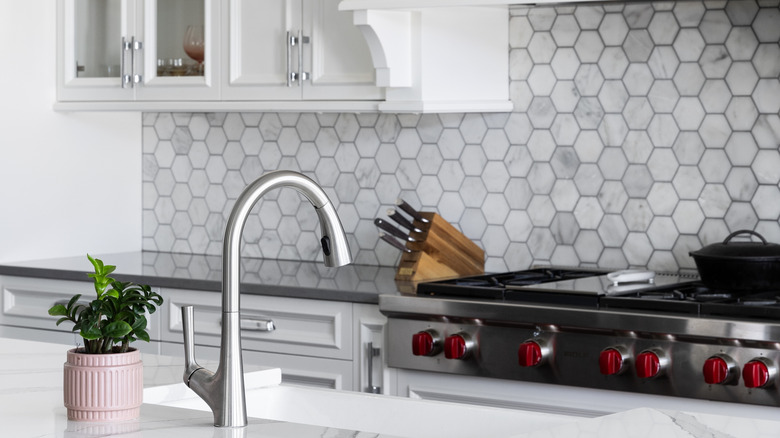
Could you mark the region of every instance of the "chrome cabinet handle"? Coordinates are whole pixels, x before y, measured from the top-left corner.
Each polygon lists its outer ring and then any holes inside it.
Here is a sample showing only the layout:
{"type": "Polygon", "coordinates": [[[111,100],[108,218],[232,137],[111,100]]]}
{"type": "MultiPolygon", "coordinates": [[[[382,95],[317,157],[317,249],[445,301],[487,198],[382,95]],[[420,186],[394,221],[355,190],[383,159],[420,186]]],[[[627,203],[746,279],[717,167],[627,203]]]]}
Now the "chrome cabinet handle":
{"type": "Polygon", "coordinates": [[[133,79],[134,84],[140,84],[143,80],[143,75],[139,74],[141,70],[138,64],[140,62],[141,56],[139,52],[143,49],[143,42],[136,40],[133,36],[132,43],[132,48],[133,50],[132,55],[133,63],[132,67],[134,72],[133,79]]]}
{"type": "Polygon", "coordinates": [[[307,36],[302,36],[301,30],[298,33],[298,73],[299,85],[300,87],[302,82],[309,79],[309,73],[303,71],[303,44],[307,44],[310,42],[310,38],[307,36]]]}
{"type": "Polygon", "coordinates": [[[380,348],[375,348],[372,341],[366,344],[367,354],[367,366],[368,384],[365,392],[376,394],[381,394],[381,387],[374,385],[373,380],[373,363],[375,357],[379,357],[381,352],[380,348]]]}
{"type": "Polygon", "coordinates": [[[295,37],[290,34],[292,33],[288,31],[286,34],[286,40],[287,80],[287,86],[291,88],[296,79],[296,73],[292,71],[292,54],[291,56],[292,47],[296,44],[295,37]]]}
{"type": "Polygon", "coordinates": [[[265,332],[270,332],[276,329],[274,321],[272,319],[260,317],[255,318],[251,317],[241,317],[240,320],[240,326],[242,330],[265,332]]]}
{"type": "Polygon", "coordinates": [[[132,81],[132,76],[126,72],[126,57],[129,51],[132,57],[132,43],[123,36],[121,40],[120,61],[121,88],[126,88],[131,85],[132,81]]]}
{"type": "Polygon", "coordinates": [[[308,44],[311,39],[307,36],[303,36],[300,30],[297,36],[288,31],[286,35],[287,73],[287,86],[291,88],[296,81],[299,87],[302,81],[308,80],[310,76],[308,72],[303,72],[303,51],[302,44],[308,44]],[[297,45],[298,65],[298,71],[293,71],[292,64],[292,49],[297,45]]]}

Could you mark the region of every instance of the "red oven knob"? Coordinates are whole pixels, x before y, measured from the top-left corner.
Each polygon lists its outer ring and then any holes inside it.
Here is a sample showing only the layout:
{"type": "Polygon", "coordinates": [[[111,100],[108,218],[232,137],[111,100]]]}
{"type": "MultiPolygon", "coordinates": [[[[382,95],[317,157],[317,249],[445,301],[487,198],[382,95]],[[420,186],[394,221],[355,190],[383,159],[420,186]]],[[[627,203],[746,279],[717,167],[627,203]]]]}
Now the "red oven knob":
{"type": "Polygon", "coordinates": [[[545,362],[549,354],[549,349],[546,342],[540,339],[532,339],[524,342],[520,345],[518,351],[519,365],[522,367],[533,367],[538,366],[545,362]]]}
{"type": "Polygon", "coordinates": [[[755,358],[744,365],[742,372],[744,383],[746,387],[751,388],[767,387],[771,385],[776,373],[776,370],[772,362],[764,358],[755,358]]]}
{"type": "Polygon", "coordinates": [[[468,356],[472,349],[472,343],[469,335],[465,333],[459,333],[446,337],[444,343],[444,351],[446,359],[464,359],[468,356]]]}
{"type": "Polygon", "coordinates": [[[412,351],[414,356],[433,356],[439,353],[441,349],[439,336],[437,332],[433,330],[426,330],[414,334],[412,340],[412,351]]]}
{"type": "Polygon", "coordinates": [[[667,361],[664,354],[661,351],[653,349],[655,350],[646,350],[637,355],[636,362],[636,373],[639,378],[649,378],[656,377],[662,374],[667,365],[667,361]]]}
{"type": "Polygon", "coordinates": [[[606,375],[614,375],[622,373],[625,369],[627,364],[627,358],[628,358],[626,350],[621,347],[610,347],[601,351],[599,358],[599,366],[601,374],[606,375]]]}
{"type": "Polygon", "coordinates": [[[730,356],[724,355],[716,355],[708,358],[703,365],[703,373],[704,379],[707,384],[726,384],[734,381],[738,373],[738,369],[735,361],[730,356]]]}

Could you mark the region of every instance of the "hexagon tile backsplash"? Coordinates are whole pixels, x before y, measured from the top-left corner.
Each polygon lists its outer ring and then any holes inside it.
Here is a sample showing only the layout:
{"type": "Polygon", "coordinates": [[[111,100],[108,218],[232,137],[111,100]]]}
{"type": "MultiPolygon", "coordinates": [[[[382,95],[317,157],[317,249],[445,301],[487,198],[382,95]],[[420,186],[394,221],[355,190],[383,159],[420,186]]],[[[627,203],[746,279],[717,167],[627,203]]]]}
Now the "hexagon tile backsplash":
{"type": "MultiPolygon", "coordinates": [[[[509,79],[514,112],[507,114],[428,114],[424,115],[272,113],[189,114],[149,113],[143,118],[144,250],[220,255],[226,217],[241,188],[270,169],[293,169],[309,174],[327,190],[346,228],[358,263],[395,266],[399,252],[380,240],[371,220],[384,214],[399,196],[426,211],[436,211],[486,250],[488,271],[514,270],[547,263],[614,268],[633,266],[669,271],[695,267],[687,252],[724,239],[731,230],[756,229],[770,241],[780,242],[780,0],[628,3],[550,7],[512,7],[510,16],[509,79]]],[[[297,193],[288,189],[275,192],[260,202],[245,228],[245,254],[269,258],[318,260],[317,215],[297,193]]]]}

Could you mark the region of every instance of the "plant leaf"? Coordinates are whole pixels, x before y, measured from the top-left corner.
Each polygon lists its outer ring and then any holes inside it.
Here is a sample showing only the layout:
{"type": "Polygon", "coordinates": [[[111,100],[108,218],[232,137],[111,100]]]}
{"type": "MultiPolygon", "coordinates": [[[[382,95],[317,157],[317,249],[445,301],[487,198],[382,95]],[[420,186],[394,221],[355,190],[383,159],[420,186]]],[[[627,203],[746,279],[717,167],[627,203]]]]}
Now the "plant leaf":
{"type": "Polygon", "coordinates": [[[86,330],[82,329],[81,331],[81,335],[84,339],[89,340],[94,340],[98,339],[102,337],[102,334],[98,327],[93,326],[91,327],[90,328],[86,330]]]}
{"type": "Polygon", "coordinates": [[[137,338],[141,340],[143,340],[147,342],[150,342],[150,338],[149,334],[145,331],[143,330],[139,330],[134,333],[137,338]]]}
{"type": "Polygon", "coordinates": [[[53,306],[48,310],[48,314],[52,316],[67,316],[68,314],[67,308],[63,305],[61,304],[57,304],[53,306]]]}
{"type": "Polygon", "coordinates": [[[68,310],[69,309],[73,308],[73,307],[81,296],[81,294],[76,294],[70,299],[67,305],[68,310]]]}
{"type": "Polygon", "coordinates": [[[138,315],[140,316],[137,316],[135,321],[132,325],[133,331],[136,332],[145,330],[145,329],[147,325],[147,319],[142,315],[138,315]]]}
{"type": "Polygon", "coordinates": [[[116,338],[120,338],[125,336],[132,332],[132,327],[127,322],[123,321],[116,321],[110,323],[104,328],[103,333],[104,337],[116,338]]]}

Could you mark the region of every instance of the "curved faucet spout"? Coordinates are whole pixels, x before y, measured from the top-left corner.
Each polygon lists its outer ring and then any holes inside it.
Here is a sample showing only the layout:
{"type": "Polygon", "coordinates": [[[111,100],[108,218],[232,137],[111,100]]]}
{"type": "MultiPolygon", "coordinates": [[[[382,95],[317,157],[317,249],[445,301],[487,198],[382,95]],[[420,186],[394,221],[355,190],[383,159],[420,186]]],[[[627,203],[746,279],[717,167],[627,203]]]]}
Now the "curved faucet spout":
{"type": "Polygon", "coordinates": [[[305,175],[290,171],[276,171],[265,174],[247,187],[237,199],[227,222],[223,245],[222,325],[220,359],[217,371],[212,372],[201,367],[194,360],[193,348],[192,307],[188,306],[182,307],[185,349],[185,363],[184,382],[208,403],[213,412],[216,426],[241,427],[247,424],[242,358],[239,309],[240,255],[241,239],[245,222],[254,205],[269,191],[281,187],[291,187],[303,194],[315,208],[319,218],[322,234],[321,243],[325,264],[329,266],[341,266],[352,262],[352,258],[344,231],[335,209],[322,188],[305,175]]]}

